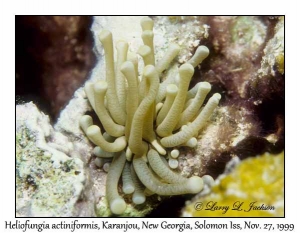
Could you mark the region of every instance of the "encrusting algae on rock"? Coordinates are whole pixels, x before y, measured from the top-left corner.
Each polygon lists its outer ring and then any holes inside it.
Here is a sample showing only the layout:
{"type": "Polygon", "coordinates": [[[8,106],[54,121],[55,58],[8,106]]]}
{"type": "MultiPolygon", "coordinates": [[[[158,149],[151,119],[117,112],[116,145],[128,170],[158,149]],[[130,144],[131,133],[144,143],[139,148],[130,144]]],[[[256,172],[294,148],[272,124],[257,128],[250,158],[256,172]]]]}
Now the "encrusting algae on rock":
{"type": "Polygon", "coordinates": [[[188,204],[183,210],[182,216],[205,217],[277,217],[284,216],[284,152],[277,155],[273,155],[266,153],[257,157],[244,160],[234,168],[234,170],[227,175],[223,175],[216,180],[216,185],[212,187],[211,193],[207,196],[201,197],[188,204]]]}
{"type": "Polygon", "coordinates": [[[176,43],[171,44],[162,59],[158,61],[155,60],[153,37],[153,22],[149,17],[145,17],[141,20],[143,45],[138,49],[137,54],[128,51],[128,43],[121,41],[116,44],[117,54],[117,60],[115,65],[113,40],[111,32],[107,30],[100,31],[98,37],[103,46],[105,53],[106,81],[102,80],[95,83],[86,83],[85,91],[91,105],[95,111],[105,131],[103,134],[101,128],[94,124],[92,118],[86,114],[80,118],[80,126],[90,140],[96,145],[94,152],[98,158],[97,163],[102,165],[101,159],[111,161],[106,181],[106,196],[112,213],[120,215],[126,210],[126,203],[123,197],[118,193],[118,184],[121,176],[123,181],[123,194],[132,195],[132,202],[137,205],[144,203],[148,194],[169,195],[194,194],[199,192],[203,189],[204,181],[198,176],[184,177],[172,170],[179,165],[173,162],[165,163],[168,158],[168,154],[176,154],[178,147],[196,147],[198,132],[203,128],[218,105],[221,98],[220,94],[216,93],[207,101],[205,106],[201,108],[211,88],[210,84],[202,81],[189,91],[189,85],[195,69],[209,54],[207,46],[199,46],[192,58],[178,68],[176,72],[164,79],[165,72],[181,50],[176,43]],[[143,72],[139,76],[138,69],[138,54],[142,57],[144,64],[143,72]]]}
{"type": "Polygon", "coordinates": [[[32,102],[17,106],[17,110],[18,118],[16,122],[16,214],[21,217],[27,216],[38,217],[70,217],[78,214],[79,210],[75,205],[80,198],[86,180],[83,168],[84,164],[80,159],[67,156],[66,150],[68,141],[66,137],[58,133],[54,133],[52,128],[49,123],[49,118],[39,111],[32,102]],[[55,134],[57,140],[60,137],[65,143],[64,147],[52,142],[52,144],[45,139],[53,136],[55,134]],[[64,152],[57,149],[64,148],[64,152]]]}

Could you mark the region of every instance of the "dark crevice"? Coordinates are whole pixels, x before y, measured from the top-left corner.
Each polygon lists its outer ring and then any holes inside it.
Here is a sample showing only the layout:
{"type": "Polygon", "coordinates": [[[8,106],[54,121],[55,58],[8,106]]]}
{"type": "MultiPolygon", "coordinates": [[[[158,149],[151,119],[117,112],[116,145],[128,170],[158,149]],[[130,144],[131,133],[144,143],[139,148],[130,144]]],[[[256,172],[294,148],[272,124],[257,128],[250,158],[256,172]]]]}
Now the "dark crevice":
{"type": "Polygon", "coordinates": [[[153,217],[158,218],[166,217],[171,218],[176,218],[180,217],[182,208],[185,206],[185,202],[190,199],[192,198],[187,198],[187,196],[181,196],[173,196],[169,198],[167,198],[160,204],[149,214],[144,217],[148,217],[153,218],[153,217]]]}

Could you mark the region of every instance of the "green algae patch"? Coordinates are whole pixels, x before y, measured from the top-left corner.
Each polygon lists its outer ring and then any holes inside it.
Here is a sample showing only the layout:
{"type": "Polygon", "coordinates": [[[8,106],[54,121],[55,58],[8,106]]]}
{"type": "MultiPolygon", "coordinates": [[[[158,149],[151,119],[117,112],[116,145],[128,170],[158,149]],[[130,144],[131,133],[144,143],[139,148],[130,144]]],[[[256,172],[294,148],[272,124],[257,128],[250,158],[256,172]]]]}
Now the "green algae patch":
{"type": "MultiPolygon", "coordinates": [[[[115,216],[122,217],[144,217],[152,211],[157,206],[159,202],[156,197],[149,197],[145,203],[141,205],[136,205],[132,203],[128,204],[127,205],[126,210],[120,215],[114,215],[109,208],[106,197],[102,197],[97,204],[95,209],[96,215],[96,216],[101,217],[111,217],[115,216]]],[[[123,198],[127,201],[125,202],[130,202],[130,197],[126,196],[123,198]]]]}
{"type": "Polygon", "coordinates": [[[283,152],[277,155],[264,154],[261,156],[247,159],[241,162],[231,173],[220,178],[216,185],[212,188],[212,192],[208,195],[204,197],[201,197],[187,205],[183,211],[183,216],[204,217],[275,217],[284,216],[284,154],[283,152]]]}
{"type": "Polygon", "coordinates": [[[278,71],[279,72],[281,73],[279,74],[284,74],[284,55],[285,54],[281,53],[277,55],[276,58],[276,63],[278,71]]]}

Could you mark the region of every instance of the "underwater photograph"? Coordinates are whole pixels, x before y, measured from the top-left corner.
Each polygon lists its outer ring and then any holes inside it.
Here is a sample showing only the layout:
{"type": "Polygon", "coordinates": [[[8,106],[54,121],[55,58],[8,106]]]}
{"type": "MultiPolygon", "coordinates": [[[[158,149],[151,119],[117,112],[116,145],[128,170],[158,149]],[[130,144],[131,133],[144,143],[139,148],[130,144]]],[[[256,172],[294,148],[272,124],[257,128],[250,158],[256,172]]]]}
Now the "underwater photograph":
{"type": "Polygon", "coordinates": [[[15,185],[16,217],[144,217],[149,218],[196,217],[285,217],[285,183],[284,176],[285,154],[285,16],[273,16],[19,16],[15,15],[16,152],[15,185]]]}

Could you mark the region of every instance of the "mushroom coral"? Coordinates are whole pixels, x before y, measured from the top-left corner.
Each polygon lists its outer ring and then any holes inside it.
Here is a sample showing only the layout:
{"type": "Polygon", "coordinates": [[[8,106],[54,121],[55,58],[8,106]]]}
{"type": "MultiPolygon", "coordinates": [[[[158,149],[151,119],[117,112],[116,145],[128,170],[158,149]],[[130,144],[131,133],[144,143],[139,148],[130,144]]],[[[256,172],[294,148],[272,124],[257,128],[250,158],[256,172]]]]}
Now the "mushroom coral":
{"type": "Polygon", "coordinates": [[[153,21],[148,16],[141,20],[143,45],[138,49],[137,54],[128,51],[128,44],[123,41],[118,42],[116,47],[117,53],[117,63],[114,62],[114,48],[112,35],[110,31],[104,30],[99,33],[98,37],[104,48],[106,69],[106,81],[101,80],[95,83],[86,83],[85,89],[89,102],[96,113],[105,131],[102,133],[100,126],[94,125],[91,116],[84,115],[80,120],[80,126],[87,136],[95,145],[94,154],[98,157],[97,165],[112,158],[107,177],[106,195],[111,211],[115,214],[122,214],[126,208],[126,203],[118,191],[118,183],[122,176],[124,194],[132,194],[132,201],[136,204],[141,204],[145,201],[146,195],[152,194],[165,195],[195,194],[202,190],[204,184],[202,178],[195,176],[185,178],[173,170],[179,165],[176,159],[179,153],[177,148],[183,146],[196,147],[198,132],[204,127],[214,110],[218,105],[221,95],[217,93],[212,96],[202,108],[205,99],[211,88],[210,84],[206,82],[200,82],[192,89],[188,90],[191,79],[194,73],[194,68],[200,64],[209,54],[208,48],[200,45],[191,59],[179,67],[177,75],[169,75],[165,80],[161,81],[171,63],[179,53],[180,47],[176,44],[171,44],[162,59],[156,63],[155,58],[153,40],[153,21]],[[138,55],[142,57],[144,64],[143,72],[139,76],[138,69],[138,55]]]}

